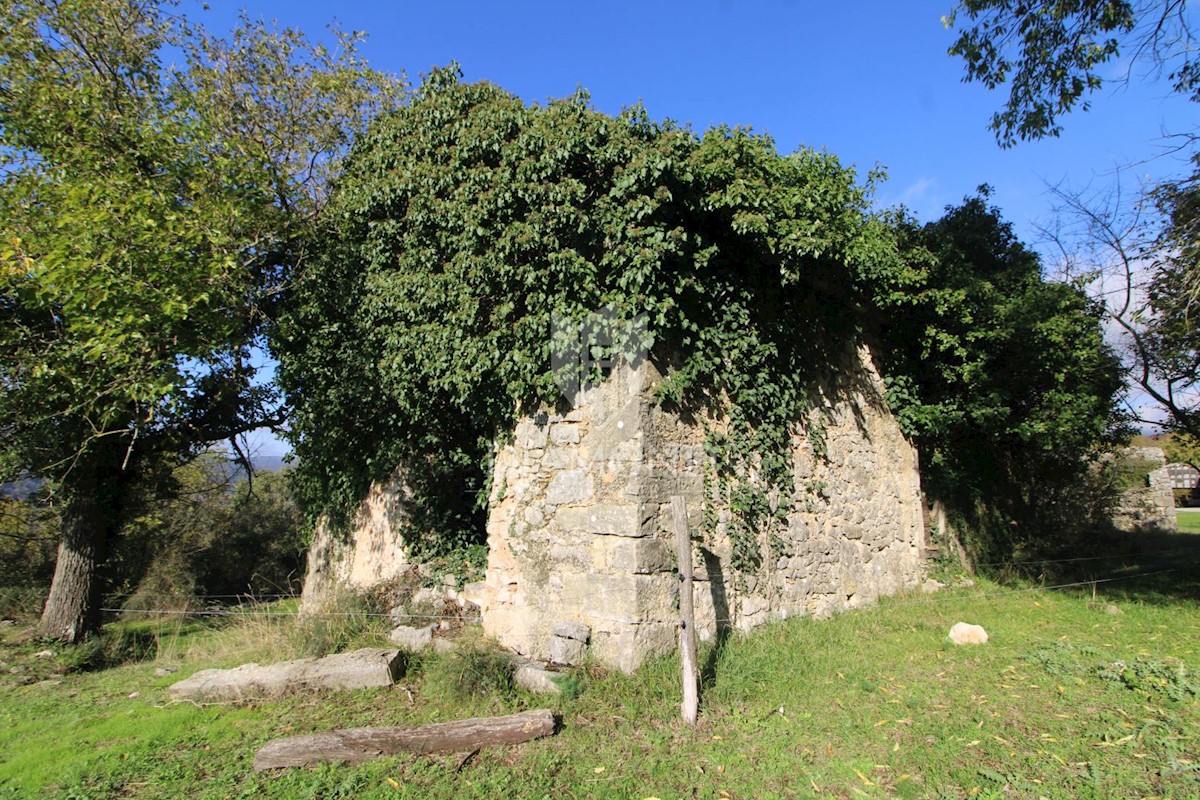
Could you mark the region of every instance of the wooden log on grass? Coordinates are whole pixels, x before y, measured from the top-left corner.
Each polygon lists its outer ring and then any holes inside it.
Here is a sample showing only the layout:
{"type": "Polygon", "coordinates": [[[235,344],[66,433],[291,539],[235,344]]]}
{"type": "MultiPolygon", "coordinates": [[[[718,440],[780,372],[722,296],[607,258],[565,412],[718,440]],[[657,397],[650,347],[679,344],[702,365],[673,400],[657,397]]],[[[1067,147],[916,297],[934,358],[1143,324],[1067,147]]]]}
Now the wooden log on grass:
{"type": "Polygon", "coordinates": [[[346,729],[323,733],[283,738],[270,741],[259,750],[254,761],[255,771],[337,762],[355,764],[403,752],[434,754],[473,750],[490,745],[511,745],[554,734],[555,720],[551,710],[542,709],[499,717],[479,718],[414,727],[375,727],[346,729]]]}

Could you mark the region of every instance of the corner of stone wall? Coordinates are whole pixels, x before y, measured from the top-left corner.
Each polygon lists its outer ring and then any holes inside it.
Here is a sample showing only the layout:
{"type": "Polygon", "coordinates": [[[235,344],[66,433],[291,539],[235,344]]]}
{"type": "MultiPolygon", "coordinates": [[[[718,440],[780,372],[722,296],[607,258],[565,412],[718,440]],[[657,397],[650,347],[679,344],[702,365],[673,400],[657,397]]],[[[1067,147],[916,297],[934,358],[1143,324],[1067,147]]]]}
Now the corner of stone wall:
{"type": "Polygon", "coordinates": [[[651,652],[664,652],[674,645],[674,621],[658,618],[657,610],[672,592],[673,554],[656,526],[658,508],[646,502],[647,485],[657,478],[644,464],[646,392],[656,379],[654,368],[646,361],[634,368],[624,364],[601,386],[584,392],[573,409],[543,409],[520,420],[512,436],[497,444],[488,517],[488,563],[484,582],[471,596],[481,607],[484,632],[522,655],[549,659],[552,628],[562,623],[578,623],[590,629],[590,651],[599,661],[632,671],[651,652]]]}
{"type": "Polygon", "coordinates": [[[306,575],[301,600],[301,613],[315,613],[335,604],[340,596],[347,592],[363,592],[403,573],[408,565],[408,554],[402,533],[407,517],[405,506],[411,496],[399,470],[387,481],[374,483],[346,529],[337,531],[325,517],[318,522],[308,554],[306,575]]]}
{"type": "MultiPolygon", "coordinates": [[[[590,628],[592,657],[629,672],[648,657],[677,647],[677,585],[669,500],[676,494],[686,497],[691,528],[701,527],[709,465],[704,422],[686,419],[653,403],[651,388],[662,376],[647,362],[636,369],[622,368],[570,411],[543,410],[519,421],[514,436],[497,447],[488,523],[489,558],[485,581],[474,594],[482,609],[484,632],[525,656],[548,658],[553,626],[574,622],[590,628]]],[[[774,548],[757,575],[735,575],[729,567],[731,548],[725,530],[730,514],[719,498],[710,497],[717,526],[695,550],[697,628],[702,641],[729,629],[748,630],[766,621],[800,615],[821,617],[917,586],[924,573],[924,529],[916,454],[885,405],[881,380],[866,346],[848,346],[844,363],[823,391],[819,410],[824,430],[820,456],[805,425],[796,426],[793,450],[796,484],[802,495],[775,542],[761,542],[774,548]]]]}

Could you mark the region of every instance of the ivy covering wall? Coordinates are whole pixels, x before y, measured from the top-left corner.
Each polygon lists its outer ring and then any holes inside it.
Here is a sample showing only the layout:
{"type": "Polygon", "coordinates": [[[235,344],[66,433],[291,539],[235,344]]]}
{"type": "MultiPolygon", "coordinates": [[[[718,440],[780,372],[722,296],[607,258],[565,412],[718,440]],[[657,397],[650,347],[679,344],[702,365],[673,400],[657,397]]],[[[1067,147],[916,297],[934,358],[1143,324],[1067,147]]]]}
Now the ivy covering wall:
{"type": "MultiPolygon", "coordinates": [[[[298,488],[312,510],[343,520],[373,482],[403,464],[418,498],[413,524],[417,550],[433,554],[480,539],[490,448],[521,412],[562,401],[552,368],[552,317],[581,320],[601,307],[626,320],[644,314],[653,337],[652,357],[666,376],[657,399],[684,412],[723,419],[722,432],[709,435],[709,450],[734,517],[731,528],[755,529],[768,514],[785,514],[798,498],[789,460],[789,434],[806,415],[815,382],[836,363],[853,337],[896,331],[917,344],[934,335],[946,303],[927,286],[939,257],[908,220],[876,216],[868,207],[874,175],[863,182],[832,155],[807,149],[781,156],[768,136],[722,126],[700,134],[671,123],[652,121],[639,106],[614,118],[593,110],[585,94],[535,107],[488,83],[462,84],[453,69],[430,75],[407,107],[382,120],[357,144],[311,246],[314,257],[292,288],[274,338],[280,381],[294,404],[291,435],[299,459],[298,488]]],[[[915,434],[930,405],[919,374],[897,383],[896,401],[926,410],[907,417],[915,434]]],[[[914,361],[893,345],[891,362],[906,370],[914,361]]]]}

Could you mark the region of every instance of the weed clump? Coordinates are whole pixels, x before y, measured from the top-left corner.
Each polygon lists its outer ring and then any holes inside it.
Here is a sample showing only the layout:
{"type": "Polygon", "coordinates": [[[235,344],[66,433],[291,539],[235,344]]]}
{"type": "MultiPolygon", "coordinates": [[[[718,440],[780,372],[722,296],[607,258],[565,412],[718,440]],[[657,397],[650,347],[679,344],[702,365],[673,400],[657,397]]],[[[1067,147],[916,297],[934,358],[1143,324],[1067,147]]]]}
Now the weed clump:
{"type": "Polygon", "coordinates": [[[431,671],[430,678],[437,691],[459,700],[474,698],[503,698],[511,695],[514,688],[514,664],[507,654],[482,644],[458,648],[445,659],[438,670],[431,671]]]}
{"type": "Polygon", "coordinates": [[[1182,661],[1170,658],[1162,660],[1138,658],[1131,662],[1116,661],[1098,668],[1097,675],[1101,679],[1150,696],[1162,695],[1174,701],[1185,701],[1200,696],[1200,683],[1190,674],[1182,661]]]}
{"type": "Polygon", "coordinates": [[[158,654],[158,639],[151,630],[133,629],[122,626],[110,626],[86,639],[82,642],[65,650],[61,663],[67,672],[77,673],[95,671],[143,661],[153,660],[158,654]]]}

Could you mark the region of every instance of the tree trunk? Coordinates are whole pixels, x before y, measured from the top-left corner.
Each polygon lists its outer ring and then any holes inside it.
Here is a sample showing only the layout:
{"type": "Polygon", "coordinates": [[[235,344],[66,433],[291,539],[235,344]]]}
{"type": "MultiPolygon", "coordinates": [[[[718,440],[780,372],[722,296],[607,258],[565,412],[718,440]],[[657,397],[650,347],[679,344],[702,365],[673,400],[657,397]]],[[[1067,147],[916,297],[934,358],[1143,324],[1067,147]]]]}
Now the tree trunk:
{"type": "Polygon", "coordinates": [[[54,576],[39,627],[42,636],[73,643],[97,629],[99,621],[98,600],[98,571],[105,557],[110,521],[113,517],[111,493],[103,490],[109,481],[97,480],[92,470],[81,464],[76,466],[83,474],[76,473],[65,488],[66,504],[61,524],[61,535],[54,576]]]}

